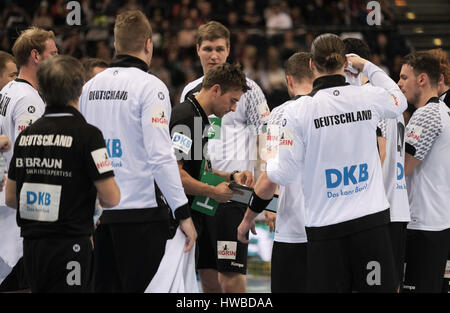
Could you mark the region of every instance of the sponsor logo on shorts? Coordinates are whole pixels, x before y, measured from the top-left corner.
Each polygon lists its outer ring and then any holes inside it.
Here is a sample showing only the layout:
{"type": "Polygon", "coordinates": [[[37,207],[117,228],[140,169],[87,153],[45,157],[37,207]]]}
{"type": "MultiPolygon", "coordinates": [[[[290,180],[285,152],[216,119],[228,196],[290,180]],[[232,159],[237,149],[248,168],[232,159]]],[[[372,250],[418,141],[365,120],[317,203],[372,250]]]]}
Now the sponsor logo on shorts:
{"type": "Polygon", "coordinates": [[[217,241],[218,260],[219,259],[229,259],[236,260],[237,242],[235,241],[217,241]]]}
{"type": "Polygon", "coordinates": [[[245,266],[243,264],[234,262],[231,262],[231,266],[236,266],[237,267],[242,268],[245,266]]]}

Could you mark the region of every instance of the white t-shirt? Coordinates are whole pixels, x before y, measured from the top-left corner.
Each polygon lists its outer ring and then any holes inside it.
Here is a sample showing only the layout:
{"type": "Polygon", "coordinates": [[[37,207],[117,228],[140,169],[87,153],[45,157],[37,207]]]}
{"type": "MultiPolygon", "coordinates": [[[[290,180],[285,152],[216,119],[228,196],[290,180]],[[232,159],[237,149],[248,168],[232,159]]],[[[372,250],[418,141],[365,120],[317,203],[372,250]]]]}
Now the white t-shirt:
{"type": "Polygon", "coordinates": [[[444,103],[435,98],[423,107],[416,110],[410,120],[406,128],[405,140],[406,144],[406,152],[421,161],[408,178],[408,193],[411,210],[411,221],[408,225],[409,229],[423,230],[428,231],[439,231],[450,228],[450,186],[448,179],[450,176],[450,110],[444,103]]]}
{"type": "MultiPolygon", "coordinates": [[[[304,197],[302,189],[302,176],[300,172],[291,185],[285,186],[280,186],[277,211],[274,240],[278,242],[291,243],[302,243],[307,242],[307,239],[304,222],[304,197]]],[[[280,129],[282,128],[282,119],[284,110],[289,106],[297,106],[298,98],[287,102],[273,109],[270,115],[267,125],[267,138],[266,142],[268,150],[278,149],[280,129]]]]}
{"type": "Polygon", "coordinates": [[[114,169],[115,179],[121,191],[121,201],[116,207],[107,210],[116,210],[150,208],[157,207],[155,187],[155,179],[173,212],[178,208],[187,203],[187,199],[184,193],[172,145],[168,127],[170,118],[171,107],[168,89],[161,80],[136,67],[111,67],[98,74],[85,84],[79,103],[80,112],[85,116],[87,122],[99,128],[104,136],[108,153],[114,169]]]}
{"type": "Polygon", "coordinates": [[[386,139],[386,155],[382,169],[383,171],[383,179],[387,198],[390,204],[390,214],[392,222],[410,222],[410,210],[406,185],[404,168],[405,148],[404,140],[405,128],[403,114],[394,119],[383,119],[379,121],[378,128],[380,128],[382,137],[386,139]]]}
{"type": "MultiPolygon", "coordinates": [[[[212,163],[213,168],[223,171],[231,172],[235,170],[243,171],[244,170],[254,171],[254,164],[257,159],[257,136],[263,132],[263,125],[267,122],[270,112],[264,95],[260,87],[253,81],[247,78],[247,84],[251,89],[241,96],[241,99],[237,102],[236,111],[227,113],[221,120],[220,134],[219,139],[209,139],[208,144],[208,150],[212,163]]],[[[203,76],[187,85],[184,89],[181,96],[180,103],[184,102],[186,94],[200,92],[203,76]]],[[[215,116],[211,114],[210,119],[211,124],[215,123],[214,119],[212,120],[215,116]]]]}
{"type": "Polygon", "coordinates": [[[283,117],[280,145],[278,157],[268,161],[267,172],[270,181],[285,186],[292,183],[300,172],[303,174],[303,190],[305,198],[305,227],[322,227],[356,219],[386,210],[389,206],[383,184],[381,167],[376,144],[376,126],[380,118],[394,118],[401,114],[407,107],[406,99],[396,84],[380,69],[380,68],[367,61],[362,72],[368,77],[374,86],[380,86],[384,88],[369,86],[365,87],[345,85],[345,78],[339,75],[327,76],[315,81],[312,96],[300,97],[298,105],[286,108],[283,117]],[[323,88],[318,88],[321,83],[323,88]]]}

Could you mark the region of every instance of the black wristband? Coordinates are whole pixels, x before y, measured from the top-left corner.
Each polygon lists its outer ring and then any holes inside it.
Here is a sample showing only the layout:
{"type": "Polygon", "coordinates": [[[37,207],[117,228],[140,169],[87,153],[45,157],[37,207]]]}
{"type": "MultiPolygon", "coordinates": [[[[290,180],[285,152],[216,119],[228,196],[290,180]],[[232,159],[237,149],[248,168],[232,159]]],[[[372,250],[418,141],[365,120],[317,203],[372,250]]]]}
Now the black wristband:
{"type": "Polygon", "coordinates": [[[248,206],[253,212],[260,213],[268,206],[271,201],[273,197],[273,195],[271,199],[267,200],[265,200],[261,198],[253,191],[252,195],[249,202],[249,206],[248,206]]]}
{"type": "Polygon", "coordinates": [[[190,210],[190,206],[189,208],[188,203],[177,208],[174,212],[175,217],[176,221],[178,221],[191,217],[190,210]]]}

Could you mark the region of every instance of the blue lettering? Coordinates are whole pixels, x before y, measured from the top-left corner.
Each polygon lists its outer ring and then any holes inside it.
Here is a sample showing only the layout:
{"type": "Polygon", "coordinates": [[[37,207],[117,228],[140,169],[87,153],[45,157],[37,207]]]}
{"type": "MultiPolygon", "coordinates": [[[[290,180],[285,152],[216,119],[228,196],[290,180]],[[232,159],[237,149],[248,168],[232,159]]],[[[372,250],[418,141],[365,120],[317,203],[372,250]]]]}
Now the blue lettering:
{"type": "Polygon", "coordinates": [[[359,165],[359,176],[357,176],[355,172],[358,167],[357,165],[353,165],[344,167],[342,171],[338,169],[325,169],[326,178],[326,182],[327,188],[335,188],[339,186],[342,182],[346,186],[350,184],[350,183],[355,184],[363,182],[368,180],[369,176],[368,169],[368,165],[365,163],[359,165]]]}
{"type": "Polygon", "coordinates": [[[344,185],[349,185],[349,179],[351,180],[353,184],[356,184],[357,182],[356,178],[353,176],[354,172],[356,169],[356,165],[352,165],[349,172],[348,167],[344,167],[343,175],[344,177],[344,185]]]}
{"type": "Polygon", "coordinates": [[[45,202],[44,202],[46,206],[50,205],[51,201],[50,197],[51,198],[49,193],[46,193],[45,196],[45,202]]]}
{"type": "Polygon", "coordinates": [[[34,192],[28,191],[27,192],[27,204],[32,204],[36,202],[37,198],[36,194],[34,192]]]}
{"type": "Polygon", "coordinates": [[[105,143],[107,151],[108,157],[115,157],[119,158],[122,156],[121,141],[118,139],[105,139],[105,143]]]}
{"type": "Polygon", "coordinates": [[[105,143],[107,151],[108,157],[111,158],[110,145],[110,139],[105,139],[105,143]]]}
{"type": "Polygon", "coordinates": [[[44,197],[45,193],[43,193],[39,192],[38,195],[38,205],[43,205],[44,203],[44,197]]]}
{"type": "Polygon", "coordinates": [[[326,180],[327,188],[335,188],[340,185],[340,184],[342,180],[342,176],[340,171],[336,169],[327,169],[325,170],[326,176],[326,180]],[[332,181],[332,177],[333,173],[336,177],[336,181],[334,182],[332,181]]]}
{"type": "Polygon", "coordinates": [[[368,171],[368,165],[365,163],[361,164],[360,163],[359,170],[359,182],[367,181],[369,176],[368,171]]]}
{"type": "Polygon", "coordinates": [[[177,134],[176,134],[173,139],[173,140],[175,143],[179,141],[181,137],[177,134]]]}
{"type": "Polygon", "coordinates": [[[404,176],[404,169],[401,163],[397,162],[397,180],[401,180],[404,176]]]}
{"type": "Polygon", "coordinates": [[[122,155],[121,143],[119,139],[113,139],[112,146],[113,146],[112,157],[121,157],[122,155]]]}

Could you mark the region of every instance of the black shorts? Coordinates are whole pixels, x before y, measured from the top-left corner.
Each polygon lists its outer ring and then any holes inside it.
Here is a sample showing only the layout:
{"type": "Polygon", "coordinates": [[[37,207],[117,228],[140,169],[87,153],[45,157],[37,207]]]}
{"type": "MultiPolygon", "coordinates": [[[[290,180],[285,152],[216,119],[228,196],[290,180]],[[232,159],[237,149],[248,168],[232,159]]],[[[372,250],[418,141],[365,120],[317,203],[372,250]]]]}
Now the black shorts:
{"type": "Polygon", "coordinates": [[[65,293],[91,292],[93,249],[89,236],[84,237],[49,238],[31,239],[24,239],[23,244],[24,255],[23,255],[25,271],[27,276],[31,291],[34,293],[38,292],[65,293]]]}
{"type": "Polygon", "coordinates": [[[158,221],[138,223],[122,223],[100,224],[97,228],[94,234],[94,288],[95,292],[124,292],[143,293],[156,273],[160,263],[164,255],[166,242],[169,234],[169,225],[167,220],[163,221],[158,221]]]}
{"type": "Polygon", "coordinates": [[[286,243],[274,241],[272,250],[271,273],[271,289],[272,293],[302,293],[306,292],[307,256],[307,243],[286,243]]]}
{"type": "Polygon", "coordinates": [[[397,285],[403,285],[404,270],[404,266],[406,243],[406,235],[407,229],[406,231],[407,222],[391,222],[389,225],[389,230],[393,252],[394,259],[396,272],[397,273],[398,281],[397,285]]]}
{"type": "Polygon", "coordinates": [[[307,284],[307,292],[313,292],[396,292],[396,277],[393,256],[388,226],[387,224],[336,239],[308,241],[307,246],[307,271],[308,275],[307,284]]]}
{"type": "Polygon", "coordinates": [[[23,257],[21,257],[8,275],[3,281],[0,285],[0,292],[9,292],[16,291],[25,290],[29,289],[29,285],[26,277],[23,259],[23,257]]]}
{"type": "Polygon", "coordinates": [[[231,201],[230,203],[220,204],[214,216],[209,216],[192,210],[192,216],[198,234],[197,245],[197,269],[214,269],[220,272],[233,272],[246,274],[247,264],[248,244],[243,244],[237,240],[237,229],[243,218],[246,209],[246,205],[241,205],[231,201]]]}
{"type": "Polygon", "coordinates": [[[405,291],[438,293],[442,292],[442,288],[446,263],[447,261],[450,249],[450,229],[439,231],[429,231],[413,230],[407,229],[406,253],[405,260],[406,264],[405,279],[405,291]]]}

